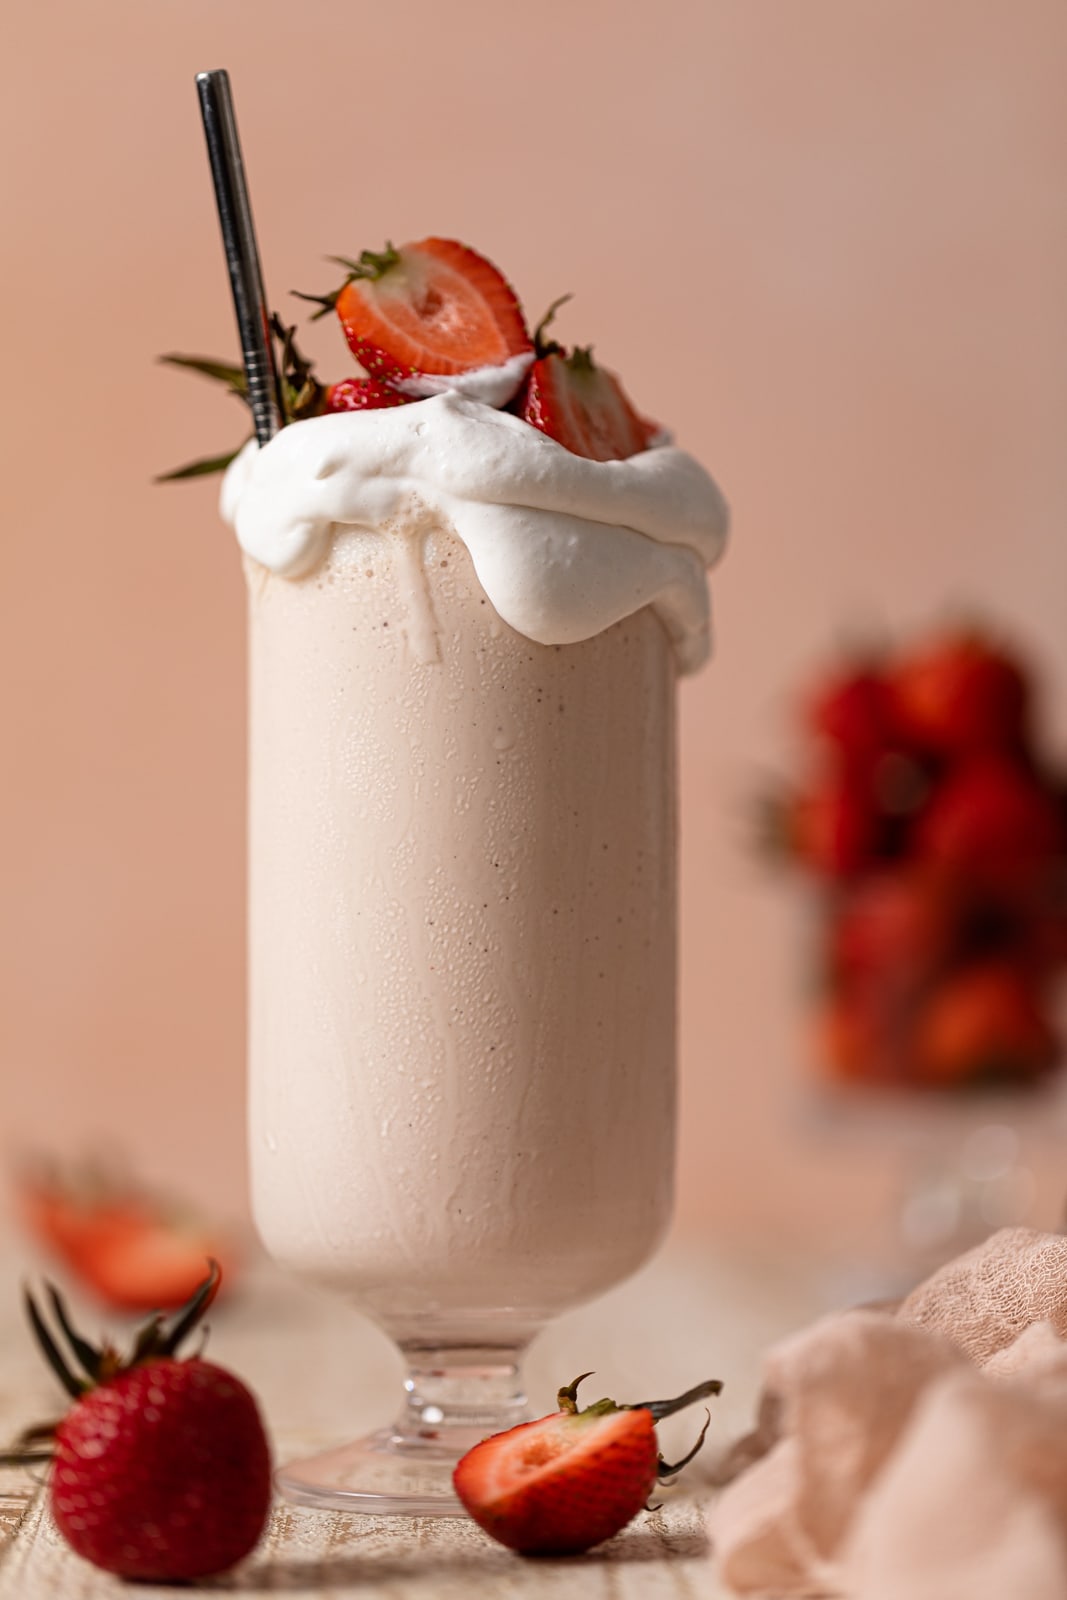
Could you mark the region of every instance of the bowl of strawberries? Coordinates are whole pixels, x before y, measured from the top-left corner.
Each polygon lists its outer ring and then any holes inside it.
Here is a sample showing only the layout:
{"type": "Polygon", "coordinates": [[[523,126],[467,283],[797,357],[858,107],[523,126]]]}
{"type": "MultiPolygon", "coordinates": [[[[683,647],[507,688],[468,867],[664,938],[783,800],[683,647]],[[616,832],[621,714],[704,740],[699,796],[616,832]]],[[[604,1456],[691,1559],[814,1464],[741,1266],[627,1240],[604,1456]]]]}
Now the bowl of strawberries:
{"type": "Polygon", "coordinates": [[[816,933],[812,944],[813,1062],[825,1082],[854,1088],[954,1095],[983,1089],[1032,1091],[1049,1082],[1065,1060],[1063,1030],[1058,1018],[1067,959],[1067,768],[1049,757],[1038,734],[1036,675],[1021,652],[985,625],[947,626],[911,645],[870,648],[834,664],[801,707],[802,765],[797,780],[778,787],[766,803],[764,836],[776,856],[804,878],[816,905],[816,933]]]}

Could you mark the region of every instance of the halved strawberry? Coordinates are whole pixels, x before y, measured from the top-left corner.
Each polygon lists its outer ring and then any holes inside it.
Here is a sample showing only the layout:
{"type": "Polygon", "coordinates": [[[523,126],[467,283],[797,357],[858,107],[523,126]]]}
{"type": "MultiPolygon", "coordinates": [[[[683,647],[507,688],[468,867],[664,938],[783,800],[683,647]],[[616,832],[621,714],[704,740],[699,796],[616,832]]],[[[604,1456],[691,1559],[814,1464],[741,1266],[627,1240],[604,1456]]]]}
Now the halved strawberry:
{"type": "Polygon", "coordinates": [[[218,1236],[199,1225],[161,1217],[145,1218],[139,1225],[83,1241],[73,1265],[84,1282],[104,1304],[133,1313],[153,1309],[170,1310],[184,1304],[202,1278],[205,1258],[216,1258],[221,1251],[218,1236]]]}
{"type": "Polygon", "coordinates": [[[45,1249],[64,1262],[69,1271],[104,1303],[126,1311],[173,1309],[185,1301],[202,1278],[205,1258],[223,1259],[232,1270],[233,1252],[217,1230],[123,1176],[84,1168],[66,1172],[43,1166],[22,1171],[17,1184],[17,1205],[25,1227],[45,1249]]]}
{"type": "Polygon", "coordinates": [[[645,1505],[655,1482],[674,1476],[696,1453],[703,1442],[710,1416],[694,1447],[683,1460],[672,1466],[664,1462],[656,1443],[655,1422],[685,1406],[720,1392],[722,1385],[713,1379],[672,1400],[621,1406],[606,1398],[578,1411],[576,1391],[588,1372],[558,1393],[559,1412],[491,1437],[473,1448],[459,1461],[453,1476],[456,1492],[469,1514],[493,1538],[522,1554],[576,1554],[618,1533],[645,1505]]]}
{"type": "MultiPolygon", "coordinates": [[[[392,382],[416,381],[425,375],[449,376],[502,366],[533,351],[517,296],[497,268],[471,248],[457,241],[432,237],[396,248],[389,243],[383,252],[363,251],[358,260],[335,258],[349,273],[339,292],[323,297],[307,296],[338,315],[353,354],[370,375],[392,382]]],[[[523,375],[520,365],[515,372],[512,394],[518,389],[523,375]]],[[[504,404],[510,395],[505,394],[496,404],[504,404]]]]}
{"type": "Polygon", "coordinates": [[[411,403],[416,397],[405,394],[376,378],[351,377],[327,386],[325,393],[325,413],[333,413],[395,407],[411,403]]]}
{"type": "Polygon", "coordinates": [[[594,364],[591,350],[578,348],[568,355],[558,348],[538,358],[529,372],[519,412],[523,419],[576,454],[599,461],[627,458],[648,448],[656,429],[637,414],[615,374],[594,364]]]}

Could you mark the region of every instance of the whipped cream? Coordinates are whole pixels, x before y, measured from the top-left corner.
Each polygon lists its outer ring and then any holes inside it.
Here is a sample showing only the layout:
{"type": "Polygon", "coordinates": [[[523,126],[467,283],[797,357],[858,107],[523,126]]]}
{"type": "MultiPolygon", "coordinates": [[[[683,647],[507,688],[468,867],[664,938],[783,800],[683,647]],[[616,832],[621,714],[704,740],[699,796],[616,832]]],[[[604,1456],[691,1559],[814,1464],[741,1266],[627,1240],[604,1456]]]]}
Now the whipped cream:
{"type": "Polygon", "coordinates": [[[410,396],[423,399],[447,392],[455,392],[494,408],[506,405],[517,393],[535,358],[534,350],[530,350],[510,358],[501,364],[482,367],[452,375],[422,374],[391,380],[393,387],[410,396]]]}
{"type": "Polygon", "coordinates": [[[599,462],[580,457],[516,417],[452,390],[409,406],[325,416],[288,425],[261,450],[251,441],[229,467],[222,487],[222,511],[247,555],[282,577],[300,578],[324,560],[335,527],[384,528],[416,536],[433,523],[449,527],[468,549],[480,583],[498,614],[516,631],[542,644],[567,644],[591,637],[646,606],[654,607],[672,638],[680,672],[694,672],[710,650],[710,608],[706,571],[722,553],[728,525],[727,505],[713,480],[692,457],[673,447],[652,448],[627,459],[599,462]]]}

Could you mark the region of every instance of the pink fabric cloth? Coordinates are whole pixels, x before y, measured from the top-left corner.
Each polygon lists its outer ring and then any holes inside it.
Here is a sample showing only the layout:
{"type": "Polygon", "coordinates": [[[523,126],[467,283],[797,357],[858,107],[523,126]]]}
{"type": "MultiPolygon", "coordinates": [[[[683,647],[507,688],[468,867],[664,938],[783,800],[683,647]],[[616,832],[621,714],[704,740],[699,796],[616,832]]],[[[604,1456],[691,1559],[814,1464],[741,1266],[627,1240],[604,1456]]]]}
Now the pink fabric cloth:
{"type": "Polygon", "coordinates": [[[776,1346],[767,1357],[759,1426],[738,1454],[754,1462],[724,1490],[710,1516],[721,1577],[739,1594],[776,1597],[845,1597],[849,1600],[1067,1600],[1067,1238],[1012,1228],[942,1268],[893,1310],[857,1310],[829,1317],[776,1346]]]}

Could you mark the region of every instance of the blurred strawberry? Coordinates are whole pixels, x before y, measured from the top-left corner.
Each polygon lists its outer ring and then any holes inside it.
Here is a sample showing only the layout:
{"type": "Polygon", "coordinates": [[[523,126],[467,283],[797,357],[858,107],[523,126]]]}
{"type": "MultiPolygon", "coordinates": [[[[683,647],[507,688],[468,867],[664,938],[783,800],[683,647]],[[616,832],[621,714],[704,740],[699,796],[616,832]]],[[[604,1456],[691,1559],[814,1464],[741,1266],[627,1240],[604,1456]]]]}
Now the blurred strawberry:
{"type": "Polygon", "coordinates": [[[901,980],[912,981],[929,973],[950,951],[957,915],[956,897],[951,887],[940,877],[903,867],[882,870],[860,881],[842,900],[831,918],[829,933],[831,975],[838,981],[868,980],[883,986],[895,987],[901,980]]]}
{"type": "Polygon", "coordinates": [[[983,881],[1010,885],[1026,879],[1060,861],[1067,849],[1067,834],[1059,801],[1027,770],[1003,756],[992,755],[974,758],[948,774],[936,789],[915,827],[915,853],[934,863],[983,881]]]}
{"type": "Polygon", "coordinates": [[[1037,973],[1048,975],[1059,973],[1067,966],[1067,907],[1052,903],[1035,909],[1025,923],[1022,941],[1026,958],[1037,973]]]}
{"type": "Polygon", "coordinates": [[[1032,1078],[1055,1065],[1059,1049],[1058,1038],[1045,1013],[1038,990],[1016,963],[1004,959],[966,969],[945,980],[933,993],[916,1022],[915,1063],[919,1079],[934,1086],[951,1086],[970,1079],[995,1077],[1032,1078]]]}
{"type": "Polygon", "coordinates": [[[877,860],[881,832],[880,821],[868,784],[847,775],[833,777],[820,788],[793,796],[785,805],[782,821],[785,848],[789,854],[821,876],[832,879],[843,879],[858,875],[877,860]]]}
{"type": "Polygon", "coordinates": [[[102,1184],[94,1174],[62,1176],[51,1167],[35,1166],[19,1173],[16,1183],[16,1210],[27,1232],[50,1253],[68,1262],[79,1257],[84,1248],[106,1239],[120,1239],[142,1228],[146,1215],[142,1205],[130,1194],[102,1184]]]}
{"type": "Polygon", "coordinates": [[[816,735],[830,745],[836,755],[849,767],[868,766],[877,761],[891,743],[891,702],[885,679],[873,664],[855,666],[836,676],[813,696],[807,706],[806,723],[816,735]]]}
{"type": "Polygon", "coordinates": [[[977,633],[955,631],[920,652],[904,658],[890,677],[889,692],[892,715],[901,739],[936,755],[955,757],[987,751],[1021,749],[1025,743],[1031,695],[1029,681],[1021,666],[1010,654],[977,633]]]}
{"type": "Polygon", "coordinates": [[[833,1080],[848,1083],[868,1083],[882,1079],[882,1060],[885,1050],[884,1033],[878,1013],[864,993],[842,990],[826,997],[819,1005],[814,1018],[813,1053],[816,1066],[833,1080]]]}
{"type": "Polygon", "coordinates": [[[43,1165],[23,1171],[16,1180],[16,1205],[24,1226],[39,1245],[62,1262],[79,1282],[107,1305],[130,1312],[173,1309],[185,1302],[203,1277],[205,1258],[223,1260],[232,1272],[233,1252],[217,1229],[125,1178],[90,1170],[63,1172],[43,1165]]]}

